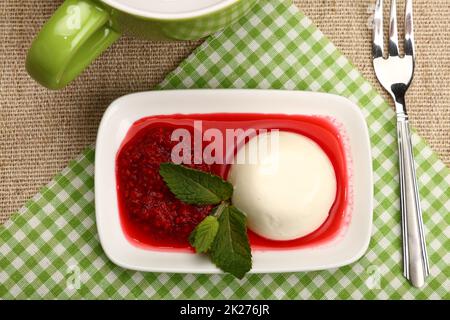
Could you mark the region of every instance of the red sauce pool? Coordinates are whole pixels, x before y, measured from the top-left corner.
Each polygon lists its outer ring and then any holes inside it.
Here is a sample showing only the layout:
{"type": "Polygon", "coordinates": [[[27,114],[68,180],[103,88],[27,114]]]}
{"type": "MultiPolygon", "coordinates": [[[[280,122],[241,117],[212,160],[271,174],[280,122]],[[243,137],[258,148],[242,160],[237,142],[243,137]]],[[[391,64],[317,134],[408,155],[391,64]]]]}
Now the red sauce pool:
{"type": "MultiPolygon", "coordinates": [[[[117,188],[120,217],[122,228],[129,241],[135,245],[155,250],[163,250],[192,251],[187,239],[193,229],[211,210],[211,206],[199,207],[185,204],[175,198],[158,173],[160,162],[171,162],[171,150],[179,142],[170,140],[173,129],[182,128],[194,133],[194,121],[201,120],[203,132],[210,128],[219,129],[225,137],[225,129],[277,129],[301,134],[315,141],[326,153],[333,165],[337,181],[337,189],[336,198],[326,221],[317,230],[306,236],[290,241],[273,241],[259,236],[249,230],[249,237],[252,249],[256,250],[275,249],[291,249],[319,244],[333,239],[345,225],[346,210],[348,202],[348,181],[345,151],[339,131],[331,121],[323,117],[296,115],[268,114],[246,114],[219,113],[215,114],[180,114],[155,116],[144,118],[134,123],[128,132],[117,154],[116,163],[117,188]]],[[[216,174],[226,179],[230,165],[222,164],[192,164],[191,167],[216,174]]],[[[203,148],[210,142],[202,142],[203,148]]]]}

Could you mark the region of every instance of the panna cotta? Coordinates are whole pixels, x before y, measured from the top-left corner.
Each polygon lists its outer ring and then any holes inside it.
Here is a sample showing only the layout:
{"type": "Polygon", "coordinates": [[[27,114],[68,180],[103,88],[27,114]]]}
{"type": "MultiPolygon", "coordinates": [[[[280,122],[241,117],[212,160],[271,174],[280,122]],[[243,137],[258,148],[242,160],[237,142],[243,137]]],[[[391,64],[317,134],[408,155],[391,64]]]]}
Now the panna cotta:
{"type": "Polygon", "coordinates": [[[307,235],[319,228],[325,221],[335,200],[337,184],[333,165],[327,155],[316,142],[300,134],[284,131],[262,133],[252,138],[237,151],[236,159],[247,159],[232,165],[228,178],[234,187],[232,203],[247,215],[249,228],[258,235],[273,240],[293,240],[307,235]],[[268,146],[262,153],[261,146],[268,146]]]}

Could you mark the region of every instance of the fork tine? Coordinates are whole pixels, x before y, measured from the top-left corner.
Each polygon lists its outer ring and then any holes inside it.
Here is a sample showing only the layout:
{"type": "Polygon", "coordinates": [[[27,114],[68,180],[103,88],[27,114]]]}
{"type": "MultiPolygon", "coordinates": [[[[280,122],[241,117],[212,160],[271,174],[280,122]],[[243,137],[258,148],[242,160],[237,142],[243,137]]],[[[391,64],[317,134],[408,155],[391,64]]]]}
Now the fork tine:
{"type": "Polygon", "coordinates": [[[412,0],[407,0],[406,2],[405,15],[405,46],[404,44],[405,50],[405,55],[415,56],[414,55],[415,52],[414,43],[413,18],[413,5],[412,0]]]}
{"type": "Polygon", "coordinates": [[[391,0],[390,16],[389,31],[389,43],[388,48],[390,57],[391,56],[398,56],[399,54],[398,41],[397,18],[397,13],[396,6],[397,8],[396,0],[391,0]]]}
{"type": "Polygon", "coordinates": [[[383,0],[377,0],[376,2],[373,23],[373,46],[372,51],[374,60],[376,58],[383,57],[383,4],[383,0]]]}

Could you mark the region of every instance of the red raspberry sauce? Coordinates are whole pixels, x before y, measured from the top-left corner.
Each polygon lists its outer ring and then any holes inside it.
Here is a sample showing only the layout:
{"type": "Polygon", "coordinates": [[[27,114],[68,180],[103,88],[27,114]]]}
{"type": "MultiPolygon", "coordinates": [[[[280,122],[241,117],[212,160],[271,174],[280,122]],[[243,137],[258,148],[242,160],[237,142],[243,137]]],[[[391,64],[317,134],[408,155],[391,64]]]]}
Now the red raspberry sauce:
{"type": "MultiPolygon", "coordinates": [[[[134,123],[128,132],[117,154],[116,161],[116,173],[119,210],[123,231],[132,244],[154,250],[193,251],[188,242],[189,234],[201,220],[209,214],[213,206],[195,206],[185,204],[174,197],[159,174],[159,164],[165,162],[170,162],[171,152],[177,141],[171,141],[172,131],[177,128],[186,128],[193,134],[193,125],[195,120],[202,120],[203,132],[209,128],[219,129],[225,138],[225,129],[274,129],[299,133],[315,141],[325,152],[333,164],[337,180],[337,192],[335,201],[324,224],[311,234],[291,241],[274,241],[260,237],[249,230],[249,237],[252,249],[290,249],[313,245],[332,240],[345,225],[348,199],[348,177],[344,147],[338,130],[327,118],[311,116],[263,114],[239,114],[223,113],[219,114],[162,115],[145,118],[134,123]]],[[[225,164],[194,164],[188,166],[219,175],[225,179],[230,167],[225,164]]],[[[204,142],[203,147],[210,143],[204,142]]]]}

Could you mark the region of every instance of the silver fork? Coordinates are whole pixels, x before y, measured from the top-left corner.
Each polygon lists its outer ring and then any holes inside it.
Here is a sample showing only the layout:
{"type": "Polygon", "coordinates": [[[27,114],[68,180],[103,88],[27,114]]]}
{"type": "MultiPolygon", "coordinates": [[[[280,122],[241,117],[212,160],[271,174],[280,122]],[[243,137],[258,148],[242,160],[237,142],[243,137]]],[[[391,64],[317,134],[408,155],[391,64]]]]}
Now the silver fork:
{"type": "Polygon", "coordinates": [[[373,64],[376,75],[381,84],[394,100],[397,119],[397,130],[399,159],[401,200],[400,200],[402,223],[404,276],[416,287],[421,287],[429,273],[429,267],[423,229],[422,215],[417,184],[411,139],[405,102],[405,95],[413,77],[415,61],[413,26],[413,13],[412,0],[406,0],[405,17],[405,29],[404,56],[399,55],[396,6],[396,0],[391,0],[391,5],[389,29],[388,58],[384,58],[383,47],[383,0],[377,0],[375,8],[373,39],[373,64]]]}

